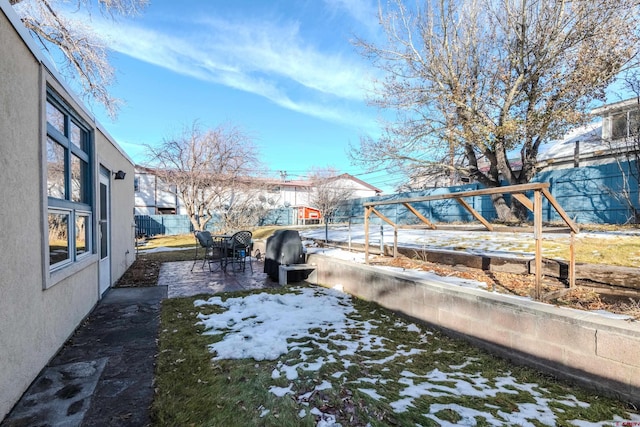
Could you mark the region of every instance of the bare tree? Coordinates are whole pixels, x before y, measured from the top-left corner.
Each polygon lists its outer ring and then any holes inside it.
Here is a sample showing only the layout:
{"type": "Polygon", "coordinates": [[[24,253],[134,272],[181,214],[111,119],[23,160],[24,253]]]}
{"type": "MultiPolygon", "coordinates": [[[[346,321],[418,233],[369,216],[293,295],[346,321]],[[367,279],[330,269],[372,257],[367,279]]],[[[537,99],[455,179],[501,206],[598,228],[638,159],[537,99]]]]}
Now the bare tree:
{"type": "Polygon", "coordinates": [[[343,175],[339,174],[336,169],[330,167],[325,168],[320,168],[312,169],[309,174],[309,180],[311,184],[310,200],[310,204],[314,207],[319,210],[325,224],[331,222],[332,218],[340,204],[353,197],[354,191],[346,182],[343,175]]]}
{"type": "Polygon", "coordinates": [[[229,190],[228,203],[225,204],[220,212],[221,221],[220,219],[221,229],[227,231],[248,229],[254,227],[264,220],[270,208],[269,205],[262,200],[263,194],[266,190],[266,185],[262,184],[260,180],[245,178],[238,180],[238,185],[229,190]]]}
{"type": "MultiPolygon", "coordinates": [[[[108,60],[106,47],[104,43],[83,20],[70,18],[69,15],[61,12],[61,4],[66,2],[62,0],[9,0],[16,10],[25,26],[41,44],[45,51],[51,52],[50,48],[59,49],[63,56],[63,60],[60,71],[69,79],[78,81],[86,98],[94,100],[103,105],[110,116],[115,118],[121,101],[111,96],[106,88],[114,81],[114,71],[108,60]]],[[[116,15],[131,15],[139,13],[147,4],[149,0],[100,0],[97,5],[101,13],[114,19],[116,15]]],[[[75,0],[77,10],[84,8],[91,13],[92,0],[75,0]]]]}
{"type": "MultiPolygon", "coordinates": [[[[358,147],[352,147],[351,160],[375,168],[385,165],[408,165],[415,168],[436,165],[452,169],[489,187],[529,182],[536,172],[537,157],[541,144],[562,135],[569,129],[586,122],[592,102],[604,99],[604,91],[622,70],[637,64],[638,28],[638,0],[559,1],[555,0],[427,0],[406,6],[402,0],[389,0],[387,9],[379,8],[379,18],[387,38],[385,43],[356,41],[362,52],[385,74],[371,100],[374,105],[397,112],[396,120],[386,124],[383,136],[377,139],[363,137],[358,147]],[[518,162],[510,162],[512,156],[518,156],[518,162]]],[[[512,209],[501,194],[492,198],[499,218],[506,221],[525,217],[521,204],[515,203],[512,209]]]]}
{"type": "Polygon", "coordinates": [[[237,228],[241,217],[246,216],[255,202],[251,195],[254,187],[251,178],[260,167],[257,155],[257,149],[251,137],[239,128],[228,124],[209,130],[202,130],[198,123],[194,122],[191,127],[185,128],[181,134],[174,138],[166,139],[157,146],[146,145],[150,158],[149,163],[156,171],[158,177],[165,182],[175,185],[177,195],[182,203],[195,229],[204,230],[208,222],[215,218],[219,219],[218,227],[224,230],[237,228]]]}

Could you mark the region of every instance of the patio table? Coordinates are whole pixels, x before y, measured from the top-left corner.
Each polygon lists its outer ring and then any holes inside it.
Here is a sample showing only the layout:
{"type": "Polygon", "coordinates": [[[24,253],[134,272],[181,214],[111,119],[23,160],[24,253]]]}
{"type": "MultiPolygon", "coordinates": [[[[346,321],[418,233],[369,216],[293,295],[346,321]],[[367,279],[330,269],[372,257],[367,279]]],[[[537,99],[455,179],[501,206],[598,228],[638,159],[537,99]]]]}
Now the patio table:
{"type": "Polygon", "coordinates": [[[227,252],[228,243],[231,239],[233,235],[227,234],[217,234],[212,236],[214,243],[213,249],[219,249],[220,257],[220,265],[221,269],[225,270],[227,263],[227,252]]]}

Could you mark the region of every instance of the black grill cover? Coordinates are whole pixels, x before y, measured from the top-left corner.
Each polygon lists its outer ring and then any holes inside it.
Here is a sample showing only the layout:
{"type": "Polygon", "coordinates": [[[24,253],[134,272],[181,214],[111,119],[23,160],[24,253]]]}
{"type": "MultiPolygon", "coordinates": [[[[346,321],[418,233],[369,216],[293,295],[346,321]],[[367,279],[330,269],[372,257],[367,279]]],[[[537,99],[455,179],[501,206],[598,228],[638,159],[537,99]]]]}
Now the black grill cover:
{"type": "MultiPolygon", "coordinates": [[[[272,279],[278,281],[279,265],[297,264],[301,264],[305,262],[305,257],[301,240],[298,231],[292,230],[277,230],[266,242],[266,250],[264,267],[264,271],[272,279]]],[[[305,280],[312,271],[303,270],[301,271],[292,271],[288,272],[287,280],[291,282],[297,282],[305,280]]]]}

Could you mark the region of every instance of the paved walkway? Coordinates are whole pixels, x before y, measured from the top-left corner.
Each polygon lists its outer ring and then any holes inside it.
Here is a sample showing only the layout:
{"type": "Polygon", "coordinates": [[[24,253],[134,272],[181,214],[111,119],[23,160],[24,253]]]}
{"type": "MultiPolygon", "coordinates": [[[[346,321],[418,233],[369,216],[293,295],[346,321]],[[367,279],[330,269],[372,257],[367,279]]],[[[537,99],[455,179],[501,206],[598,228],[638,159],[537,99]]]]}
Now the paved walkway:
{"type": "Polygon", "coordinates": [[[161,300],[165,298],[279,286],[262,272],[263,264],[255,262],[253,274],[248,265],[245,271],[208,271],[207,266],[203,269],[198,264],[191,273],[192,262],[175,262],[162,264],[157,287],[110,289],[92,312],[37,378],[8,416],[0,423],[1,427],[33,426],[44,427],[105,426],[150,426],[150,406],[153,400],[153,383],[161,300]]]}

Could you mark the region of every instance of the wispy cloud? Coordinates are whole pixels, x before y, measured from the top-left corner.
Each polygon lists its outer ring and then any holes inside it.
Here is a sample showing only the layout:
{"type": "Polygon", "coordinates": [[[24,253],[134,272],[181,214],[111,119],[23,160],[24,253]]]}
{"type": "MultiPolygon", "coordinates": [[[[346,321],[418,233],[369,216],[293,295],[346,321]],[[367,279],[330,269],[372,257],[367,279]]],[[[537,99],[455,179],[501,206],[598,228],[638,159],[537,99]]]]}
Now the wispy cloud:
{"type": "Polygon", "coordinates": [[[324,0],[325,4],[332,9],[340,12],[345,11],[363,27],[367,29],[370,33],[374,33],[379,30],[377,0],[324,0]]]}
{"type": "Polygon", "coordinates": [[[305,45],[300,35],[298,24],[246,23],[237,23],[215,19],[207,19],[193,24],[190,32],[179,36],[171,35],[125,22],[97,22],[96,27],[99,33],[107,38],[111,49],[135,58],[199,80],[216,83],[261,96],[284,108],[334,122],[370,128],[372,120],[361,112],[368,82],[369,69],[362,64],[355,55],[324,53],[310,45],[305,45]]]}

